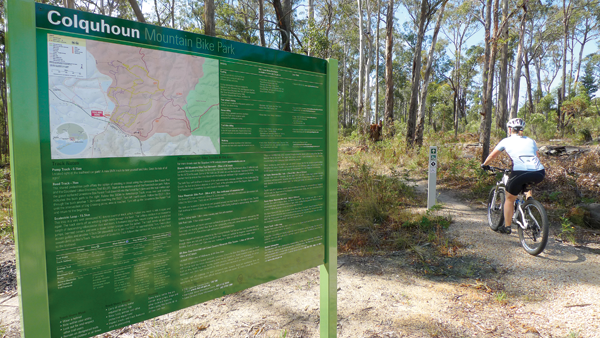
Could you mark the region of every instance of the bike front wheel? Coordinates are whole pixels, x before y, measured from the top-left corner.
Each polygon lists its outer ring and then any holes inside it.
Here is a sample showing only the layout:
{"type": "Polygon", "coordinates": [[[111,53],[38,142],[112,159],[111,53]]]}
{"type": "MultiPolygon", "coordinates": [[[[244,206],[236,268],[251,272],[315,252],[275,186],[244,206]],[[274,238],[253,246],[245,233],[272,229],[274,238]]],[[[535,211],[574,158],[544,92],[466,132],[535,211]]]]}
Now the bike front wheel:
{"type": "Polygon", "coordinates": [[[505,192],[503,188],[499,188],[497,194],[496,194],[496,188],[492,188],[489,194],[487,205],[487,210],[488,224],[492,230],[497,231],[500,226],[503,226],[504,222],[504,212],[505,192]],[[496,197],[494,201],[494,199],[495,193],[496,197]]]}
{"type": "Polygon", "coordinates": [[[522,206],[525,223],[525,228],[518,226],[518,231],[520,242],[525,251],[532,255],[536,256],[542,252],[547,244],[549,231],[549,223],[546,212],[541,203],[535,200],[527,200],[522,206]]]}

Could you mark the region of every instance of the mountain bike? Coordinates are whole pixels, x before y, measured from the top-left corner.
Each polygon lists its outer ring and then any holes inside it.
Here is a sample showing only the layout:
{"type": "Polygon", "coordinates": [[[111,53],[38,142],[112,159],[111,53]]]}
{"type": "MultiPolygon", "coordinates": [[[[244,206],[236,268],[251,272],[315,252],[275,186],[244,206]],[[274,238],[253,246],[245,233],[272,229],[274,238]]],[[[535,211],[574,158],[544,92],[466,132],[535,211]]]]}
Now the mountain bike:
{"type": "MultiPolygon", "coordinates": [[[[526,252],[535,256],[541,253],[547,244],[549,231],[549,223],[545,209],[540,202],[532,198],[525,200],[524,192],[530,190],[534,184],[527,184],[525,188],[520,192],[515,202],[513,221],[517,226],[520,243],[526,252]]],[[[492,230],[497,231],[499,227],[504,226],[504,214],[505,188],[512,170],[494,167],[490,167],[490,171],[495,174],[499,172],[504,173],[502,177],[491,190],[488,197],[487,208],[487,216],[489,225],[492,230]]]]}

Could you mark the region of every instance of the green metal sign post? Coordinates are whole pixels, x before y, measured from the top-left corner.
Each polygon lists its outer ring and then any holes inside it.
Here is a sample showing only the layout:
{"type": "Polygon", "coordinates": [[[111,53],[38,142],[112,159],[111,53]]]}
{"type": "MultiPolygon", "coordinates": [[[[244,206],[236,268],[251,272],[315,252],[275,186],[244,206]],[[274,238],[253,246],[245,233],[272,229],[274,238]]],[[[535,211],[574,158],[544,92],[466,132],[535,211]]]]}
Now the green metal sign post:
{"type": "Polygon", "coordinates": [[[9,117],[15,234],[22,330],[24,337],[89,337],[226,295],[318,265],[321,269],[321,337],[336,337],[337,320],[337,60],[323,60],[191,33],[21,0],[7,1],[7,56],[9,92],[9,117]]]}

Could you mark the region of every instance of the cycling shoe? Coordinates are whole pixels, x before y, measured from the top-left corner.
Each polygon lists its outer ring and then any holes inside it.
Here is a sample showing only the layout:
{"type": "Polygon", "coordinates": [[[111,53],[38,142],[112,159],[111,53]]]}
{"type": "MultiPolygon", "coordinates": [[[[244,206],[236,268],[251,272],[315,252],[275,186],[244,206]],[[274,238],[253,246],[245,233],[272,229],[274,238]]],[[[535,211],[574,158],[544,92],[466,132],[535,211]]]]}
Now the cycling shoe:
{"type": "Polygon", "coordinates": [[[511,227],[501,226],[498,228],[498,232],[502,233],[503,234],[511,234],[512,230],[511,231],[511,227]]]}

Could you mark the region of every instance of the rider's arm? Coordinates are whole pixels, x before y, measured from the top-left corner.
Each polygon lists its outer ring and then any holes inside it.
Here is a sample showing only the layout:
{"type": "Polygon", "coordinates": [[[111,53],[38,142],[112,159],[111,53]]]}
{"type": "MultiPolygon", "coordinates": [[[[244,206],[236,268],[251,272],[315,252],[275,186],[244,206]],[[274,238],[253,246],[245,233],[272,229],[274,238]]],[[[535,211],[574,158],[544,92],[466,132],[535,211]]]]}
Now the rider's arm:
{"type": "Polygon", "coordinates": [[[494,149],[489,155],[484,162],[483,165],[487,165],[502,152],[500,151],[502,150],[494,149]]]}

